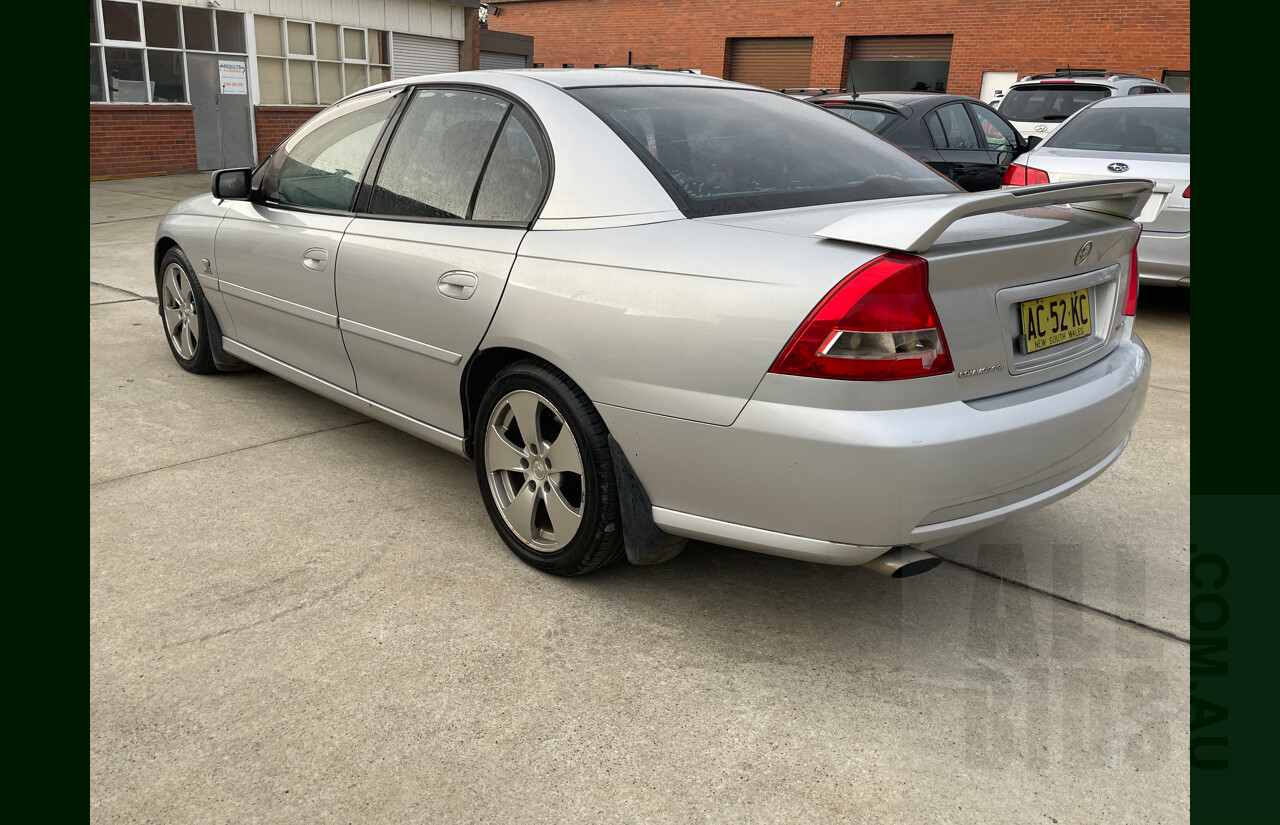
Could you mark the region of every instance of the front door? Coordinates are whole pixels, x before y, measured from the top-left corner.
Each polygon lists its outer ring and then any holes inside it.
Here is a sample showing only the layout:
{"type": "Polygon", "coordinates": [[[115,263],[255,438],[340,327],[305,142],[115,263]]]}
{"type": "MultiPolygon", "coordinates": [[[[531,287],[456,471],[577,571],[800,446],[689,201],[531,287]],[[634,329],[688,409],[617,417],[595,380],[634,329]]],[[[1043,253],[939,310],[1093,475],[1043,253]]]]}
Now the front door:
{"type": "Polygon", "coordinates": [[[277,360],[348,391],[355,391],[355,380],[338,327],[338,309],[333,287],[343,234],[351,220],[355,195],[372,151],[397,104],[394,91],[370,92],[331,107],[299,130],[272,156],[250,201],[232,201],[215,239],[216,271],[234,327],[234,339],[277,360]]]}
{"type": "Polygon", "coordinates": [[[197,165],[200,171],[254,166],[252,108],[248,89],[246,59],[242,56],[224,56],[190,53],[187,57],[196,142],[197,165]]]}

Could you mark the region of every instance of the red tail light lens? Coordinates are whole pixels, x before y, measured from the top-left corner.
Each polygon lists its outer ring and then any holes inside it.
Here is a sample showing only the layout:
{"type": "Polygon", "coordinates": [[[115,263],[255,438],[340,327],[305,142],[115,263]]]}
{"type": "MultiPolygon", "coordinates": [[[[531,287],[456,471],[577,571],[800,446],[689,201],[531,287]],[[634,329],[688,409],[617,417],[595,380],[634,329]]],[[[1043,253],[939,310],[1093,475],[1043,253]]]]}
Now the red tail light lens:
{"type": "Polygon", "coordinates": [[[1016,186],[1046,184],[1050,182],[1047,172],[1042,170],[1015,163],[1009,166],[1002,181],[1002,185],[1016,186]]]}
{"type": "Polygon", "coordinates": [[[1129,256],[1129,277],[1123,315],[1132,316],[1136,315],[1136,308],[1139,284],[1139,277],[1137,247],[1136,242],[1129,256]]]}
{"type": "Polygon", "coordinates": [[[937,314],[927,291],[928,263],[921,258],[893,253],[879,257],[850,274],[825,296],[793,336],[770,370],[774,373],[823,378],[881,381],[906,379],[952,372],[953,368],[937,314]]]}
{"type": "Polygon", "coordinates": [[[1183,198],[1188,199],[1190,198],[1190,186],[1188,185],[1183,194],[1183,198]]]}

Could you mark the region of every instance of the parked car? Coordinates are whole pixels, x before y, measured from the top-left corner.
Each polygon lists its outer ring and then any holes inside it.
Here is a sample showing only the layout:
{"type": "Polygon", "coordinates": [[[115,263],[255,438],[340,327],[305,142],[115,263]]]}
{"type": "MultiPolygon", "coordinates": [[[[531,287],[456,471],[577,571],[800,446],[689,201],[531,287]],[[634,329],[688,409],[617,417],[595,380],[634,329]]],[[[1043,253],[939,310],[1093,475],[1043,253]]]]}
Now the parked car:
{"type": "Polygon", "coordinates": [[[165,337],[179,365],[198,374],[253,365],[474,461],[481,496],[502,542],[525,563],[561,576],[585,573],[621,558],[648,564],[674,556],[690,538],[795,558],[911,574],[937,563],[926,549],[1068,495],[1106,469],[1122,452],[1146,396],[1150,355],[1134,333],[1133,209],[1150,191],[1144,180],[968,194],[895,147],[804,103],[758,88],[693,75],[606,69],[460,73],[393,81],[359,92],[318,113],[256,167],[215,172],[211,192],[174,206],[156,231],[155,274],[165,337]]]}
{"type": "Polygon", "coordinates": [[[994,107],[1034,144],[1036,138],[1044,139],[1072,114],[1092,102],[1106,98],[1173,93],[1169,87],[1152,79],[1126,73],[1111,73],[1104,70],[1086,70],[1076,69],[1027,76],[1011,86],[994,107]]]}
{"type": "Polygon", "coordinates": [[[927,93],[867,93],[810,97],[809,102],[848,119],[899,146],[969,191],[980,191],[998,188],[1011,161],[1027,149],[1027,142],[1011,124],[990,107],[975,99],[959,95],[927,93]]]}
{"type": "Polygon", "coordinates": [[[1189,92],[1157,96],[1110,98],[1095,102],[1072,116],[1063,126],[1008,171],[1005,183],[1010,186],[1104,180],[1120,177],[1138,177],[1152,180],[1155,188],[1137,218],[1143,229],[1137,252],[1141,283],[1190,287],[1190,139],[1189,92]]]}

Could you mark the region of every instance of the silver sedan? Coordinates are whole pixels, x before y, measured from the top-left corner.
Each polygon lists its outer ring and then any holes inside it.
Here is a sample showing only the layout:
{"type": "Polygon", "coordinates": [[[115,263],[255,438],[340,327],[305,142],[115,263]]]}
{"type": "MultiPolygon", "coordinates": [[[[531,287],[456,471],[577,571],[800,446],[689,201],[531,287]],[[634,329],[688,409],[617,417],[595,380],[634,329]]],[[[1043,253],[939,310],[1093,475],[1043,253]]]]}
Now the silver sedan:
{"type": "Polygon", "coordinates": [[[927,549],[1070,494],[1105,470],[1123,451],[1146,395],[1150,356],[1134,333],[1136,217],[1151,189],[1140,179],[969,194],[881,139],[802,102],[760,89],[687,74],[617,70],[478,72],[395,81],[353,95],[315,116],[255,168],[216,172],[211,193],[182,202],[159,224],[154,269],[165,333],[177,363],[195,374],[258,367],[474,461],[480,492],[500,538],[521,560],[551,574],[584,574],[623,557],[641,565],[671,558],[692,538],[789,557],[911,575],[937,563],[927,549]]]}
{"type": "Polygon", "coordinates": [[[1189,93],[1106,98],[1076,112],[1052,135],[1009,169],[1004,184],[1017,186],[1053,182],[1101,181],[1121,177],[1147,178],[1153,182],[1153,192],[1137,218],[1143,229],[1138,249],[1139,281],[1155,285],[1190,286],[1190,134],[1189,93]]]}

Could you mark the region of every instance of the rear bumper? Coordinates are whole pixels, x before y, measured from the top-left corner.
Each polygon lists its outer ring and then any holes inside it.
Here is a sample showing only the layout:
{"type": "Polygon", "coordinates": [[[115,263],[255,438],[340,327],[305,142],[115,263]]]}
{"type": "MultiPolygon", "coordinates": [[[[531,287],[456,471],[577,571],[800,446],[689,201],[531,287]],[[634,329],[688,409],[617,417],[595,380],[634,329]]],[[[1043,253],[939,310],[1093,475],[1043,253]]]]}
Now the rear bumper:
{"type": "Polygon", "coordinates": [[[779,555],[837,564],[860,564],[897,545],[934,547],[1018,513],[1049,504],[1090,482],[1120,456],[1144,402],[1151,358],[1136,336],[1098,362],[1063,379],[975,402],[954,402],[906,409],[836,410],[752,399],[731,427],[719,427],[601,405],[600,412],[630,460],[652,500],[655,524],[673,534],[779,555]]]}
{"type": "Polygon", "coordinates": [[[1146,230],[1142,233],[1138,247],[1140,284],[1190,287],[1190,232],[1176,233],[1146,230]]]}

